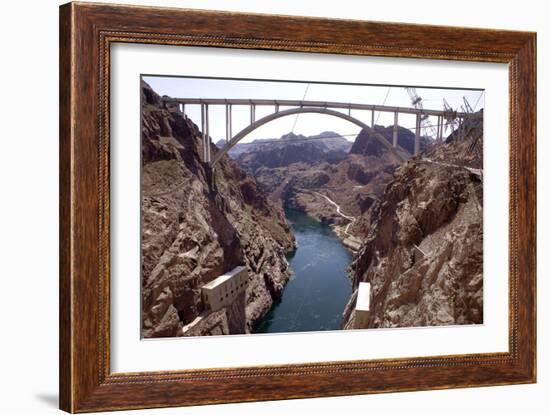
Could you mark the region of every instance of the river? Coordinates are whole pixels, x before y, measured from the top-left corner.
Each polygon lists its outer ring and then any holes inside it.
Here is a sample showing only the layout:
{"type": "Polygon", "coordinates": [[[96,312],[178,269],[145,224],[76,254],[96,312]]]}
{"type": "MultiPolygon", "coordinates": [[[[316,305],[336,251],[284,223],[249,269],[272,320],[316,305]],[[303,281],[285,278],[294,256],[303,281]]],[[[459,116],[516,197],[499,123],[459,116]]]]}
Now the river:
{"type": "Polygon", "coordinates": [[[352,259],[352,255],[344,246],[328,225],[322,224],[300,211],[286,209],[285,213],[294,233],[298,248],[287,256],[293,275],[285,287],[282,298],[274,304],[266,315],[257,324],[253,333],[271,333],[319,331],[340,329],[344,308],[351,295],[351,283],[347,277],[346,270],[352,259]]]}

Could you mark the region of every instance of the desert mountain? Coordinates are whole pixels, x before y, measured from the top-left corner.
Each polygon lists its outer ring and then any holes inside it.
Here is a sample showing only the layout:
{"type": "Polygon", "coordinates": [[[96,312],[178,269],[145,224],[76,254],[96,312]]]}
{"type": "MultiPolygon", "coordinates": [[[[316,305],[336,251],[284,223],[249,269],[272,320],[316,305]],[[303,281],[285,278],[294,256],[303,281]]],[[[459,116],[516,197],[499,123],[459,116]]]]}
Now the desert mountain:
{"type": "Polygon", "coordinates": [[[273,168],[282,167],[301,162],[310,163],[326,162],[335,163],[345,158],[351,146],[350,142],[343,137],[333,132],[324,132],[318,135],[308,137],[289,133],[278,139],[257,139],[250,143],[238,143],[229,151],[229,155],[236,160],[241,167],[250,173],[254,174],[258,168],[265,167],[273,168]]]}
{"type": "MultiPolygon", "coordinates": [[[[379,135],[383,137],[390,143],[393,141],[393,126],[386,127],[379,125],[375,125],[374,128],[367,130],[363,130],[361,134],[358,135],[349,153],[358,154],[362,154],[379,156],[379,147],[375,141],[369,139],[373,135],[379,135]]],[[[398,126],[397,131],[397,142],[398,146],[406,150],[410,154],[414,154],[414,146],[415,136],[412,131],[404,127],[398,126]]],[[[420,151],[425,152],[430,146],[430,140],[426,137],[420,137],[420,151]]]]}

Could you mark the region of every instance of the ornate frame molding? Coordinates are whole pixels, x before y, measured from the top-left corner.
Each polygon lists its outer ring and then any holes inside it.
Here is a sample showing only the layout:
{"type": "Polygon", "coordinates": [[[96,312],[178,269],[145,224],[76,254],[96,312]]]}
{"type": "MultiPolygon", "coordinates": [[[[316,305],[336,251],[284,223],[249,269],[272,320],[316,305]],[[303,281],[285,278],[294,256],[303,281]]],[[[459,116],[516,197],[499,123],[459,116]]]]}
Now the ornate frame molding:
{"type": "Polygon", "coordinates": [[[82,412],[321,396],[526,383],[536,380],[536,318],[535,314],[536,226],[536,37],[534,33],[338,20],[79,3],[70,3],[60,7],[60,407],[68,412],[82,412]],[[400,359],[313,363],[291,365],[136,373],[110,373],[109,302],[109,228],[109,91],[110,45],[116,42],[270,50],[509,63],[510,71],[510,294],[509,352],[400,359]],[[341,35],[337,42],[328,38],[328,28],[337,28],[341,35]],[[232,29],[207,29],[205,19],[213,24],[208,27],[232,29]]]}

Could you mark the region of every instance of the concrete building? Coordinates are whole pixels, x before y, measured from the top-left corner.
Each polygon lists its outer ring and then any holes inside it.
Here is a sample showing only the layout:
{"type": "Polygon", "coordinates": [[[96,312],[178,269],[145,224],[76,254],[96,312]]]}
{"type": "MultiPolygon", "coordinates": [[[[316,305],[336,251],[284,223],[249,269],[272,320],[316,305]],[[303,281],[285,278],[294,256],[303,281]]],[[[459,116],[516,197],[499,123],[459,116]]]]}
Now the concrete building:
{"type": "Polygon", "coordinates": [[[357,297],[356,304],[354,312],[354,320],[353,329],[363,329],[368,328],[368,325],[370,313],[370,283],[366,282],[360,282],[359,284],[357,297]]]}
{"type": "Polygon", "coordinates": [[[248,283],[248,272],[246,266],[238,266],[232,270],[218,277],[212,281],[204,285],[201,290],[202,298],[204,303],[209,311],[216,311],[222,308],[230,305],[234,302],[238,295],[244,292],[248,283]]]}
{"type": "Polygon", "coordinates": [[[357,238],[356,238],[352,236],[346,238],[342,240],[343,245],[349,249],[354,252],[357,252],[361,249],[362,245],[362,241],[357,238]]]}

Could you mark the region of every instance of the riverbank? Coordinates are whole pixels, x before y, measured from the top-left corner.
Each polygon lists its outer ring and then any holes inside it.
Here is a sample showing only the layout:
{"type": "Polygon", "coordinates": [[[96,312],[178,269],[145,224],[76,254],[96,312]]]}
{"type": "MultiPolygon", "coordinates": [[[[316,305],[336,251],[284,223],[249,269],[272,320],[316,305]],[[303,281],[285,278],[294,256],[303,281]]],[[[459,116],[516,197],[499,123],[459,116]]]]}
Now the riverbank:
{"type": "MultiPolygon", "coordinates": [[[[331,218],[330,222],[325,215],[312,211],[306,208],[305,212],[315,219],[323,223],[328,223],[341,241],[343,245],[353,253],[359,252],[363,241],[358,237],[350,232],[350,228],[355,224],[357,218],[347,214],[342,211],[342,207],[329,196],[321,192],[305,189],[301,189],[301,192],[306,193],[317,199],[321,200],[321,203],[328,204],[328,210],[341,220],[333,221],[331,218]]],[[[326,211],[324,208],[320,211],[326,211]]]]}

